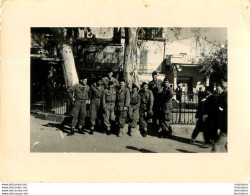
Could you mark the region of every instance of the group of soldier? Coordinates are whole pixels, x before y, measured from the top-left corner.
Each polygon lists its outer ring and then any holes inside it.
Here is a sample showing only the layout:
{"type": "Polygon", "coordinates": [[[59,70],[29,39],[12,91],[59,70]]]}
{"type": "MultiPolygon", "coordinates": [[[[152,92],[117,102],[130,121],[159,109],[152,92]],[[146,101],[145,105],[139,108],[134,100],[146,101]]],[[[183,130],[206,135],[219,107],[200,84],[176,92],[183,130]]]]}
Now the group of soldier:
{"type": "Polygon", "coordinates": [[[131,89],[126,86],[125,80],[118,80],[112,76],[114,72],[110,71],[107,77],[102,78],[98,76],[90,86],[87,83],[88,81],[86,77],[82,78],[79,83],[71,87],[67,91],[67,93],[72,102],[72,107],[71,116],[72,114],[71,130],[67,135],[73,135],[77,130],[79,134],[84,134],[85,119],[87,115],[87,106],[89,99],[90,101],[89,113],[90,123],[89,134],[92,135],[97,128],[104,124],[105,134],[110,135],[113,126],[117,126],[117,136],[119,137],[127,133],[132,136],[138,131],[137,125],[139,121],[139,131],[143,137],[147,137],[148,127],[148,120],[151,118],[154,126],[160,125],[160,131],[158,133],[159,137],[167,137],[171,135],[172,131],[170,124],[171,117],[172,99],[174,93],[172,89],[169,85],[169,81],[166,77],[163,81],[157,78],[158,73],[155,70],[152,74],[153,79],[149,83],[143,82],[140,87],[133,82],[131,89]],[[126,122],[129,127],[129,132],[126,132],[125,127],[126,122]]]}
{"type": "MultiPolygon", "coordinates": [[[[119,137],[127,133],[132,137],[138,131],[137,125],[139,121],[139,131],[143,137],[147,137],[149,119],[151,119],[153,128],[160,138],[166,138],[172,135],[172,130],[170,124],[171,119],[172,101],[174,94],[172,87],[169,86],[169,81],[166,77],[163,81],[157,78],[158,74],[155,70],[152,74],[152,81],[148,82],[143,82],[140,87],[134,83],[131,88],[128,88],[124,79],[119,81],[113,77],[113,73],[111,70],[106,78],[97,77],[90,86],[87,83],[88,81],[86,77],[82,78],[79,83],[69,88],[67,92],[72,102],[72,114],[71,130],[67,135],[73,135],[77,130],[80,134],[84,134],[85,119],[87,115],[87,105],[90,100],[89,114],[90,122],[89,134],[93,134],[97,127],[101,127],[107,135],[111,135],[111,129],[117,129],[116,134],[119,137]],[[126,122],[129,127],[127,132],[125,126],[126,122]],[[115,126],[119,128],[111,128],[115,126]]],[[[213,87],[206,87],[205,92],[199,91],[198,96],[198,107],[196,115],[197,121],[196,126],[193,132],[190,142],[194,143],[199,132],[203,132],[205,145],[215,146],[212,148],[215,151],[222,147],[227,149],[227,80],[222,78],[218,86],[220,94],[217,96],[213,95],[213,87]]],[[[177,88],[176,93],[177,102],[181,102],[181,89],[177,88]]]]}

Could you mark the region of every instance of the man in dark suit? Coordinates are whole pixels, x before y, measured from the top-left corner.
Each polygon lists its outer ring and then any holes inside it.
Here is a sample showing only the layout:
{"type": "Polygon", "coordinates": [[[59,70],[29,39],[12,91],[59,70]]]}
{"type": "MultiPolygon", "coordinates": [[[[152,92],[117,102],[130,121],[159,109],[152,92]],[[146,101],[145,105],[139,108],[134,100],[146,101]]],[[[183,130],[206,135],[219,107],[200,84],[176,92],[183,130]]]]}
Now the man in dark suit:
{"type": "Polygon", "coordinates": [[[212,152],[227,152],[227,121],[228,121],[227,117],[228,113],[227,104],[228,99],[227,90],[227,78],[222,78],[219,83],[218,90],[220,94],[218,100],[218,123],[218,127],[220,131],[219,137],[218,138],[215,142],[213,147],[212,152]]]}
{"type": "Polygon", "coordinates": [[[213,89],[211,86],[207,86],[205,91],[206,95],[206,99],[204,103],[204,107],[203,120],[205,123],[204,133],[205,145],[202,147],[211,147],[214,142],[218,137],[217,131],[218,129],[217,115],[218,111],[217,106],[217,101],[216,96],[213,95],[213,89]]]}

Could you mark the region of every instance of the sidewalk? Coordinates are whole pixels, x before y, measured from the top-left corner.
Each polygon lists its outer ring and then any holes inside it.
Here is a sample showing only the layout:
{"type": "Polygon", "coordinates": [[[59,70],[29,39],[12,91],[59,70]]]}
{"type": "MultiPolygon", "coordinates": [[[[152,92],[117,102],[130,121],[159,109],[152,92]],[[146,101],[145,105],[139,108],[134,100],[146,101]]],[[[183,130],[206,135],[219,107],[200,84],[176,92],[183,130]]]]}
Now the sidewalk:
{"type": "Polygon", "coordinates": [[[62,129],[61,123],[38,119],[31,115],[30,118],[31,125],[30,148],[30,152],[77,152],[100,153],[173,153],[209,153],[212,148],[202,148],[200,147],[203,143],[202,133],[200,133],[195,144],[189,144],[188,142],[193,129],[194,129],[194,125],[172,125],[173,135],[170,139],[161,139],[155,136],[149,135],[145,138],[140,135],[139,133],[133,137],[131,137],[127,134],[122,137],[118,137],[114,134],[108,135],[99,132],[95,132],[94,135],[89,135],[87,131],[84,135],[76,133],[74,136],[67,136],[68,126],[62,129]]]}

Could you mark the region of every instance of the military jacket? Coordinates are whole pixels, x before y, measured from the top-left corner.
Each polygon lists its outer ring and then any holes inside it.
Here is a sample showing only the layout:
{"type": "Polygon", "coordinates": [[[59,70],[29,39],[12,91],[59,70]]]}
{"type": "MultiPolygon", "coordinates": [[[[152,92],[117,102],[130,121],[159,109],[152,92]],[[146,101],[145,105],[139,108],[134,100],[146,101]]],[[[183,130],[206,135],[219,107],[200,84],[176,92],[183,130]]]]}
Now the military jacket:
{"type": "Polygon", "coordinates": [[[154,97],[155,97],[161,92],[162,88],[162,80],[158,79],[155,81],[153,80],[148,83],[148,89],[150,89],[153,93],[154,97]]]}
{"type": "Polygon", "coordinates": [[[89,99],[89,91],[90,89],[88,85],[87,84],[84,86],[81,84],[77,84],[71,87],[67,90],[67,93],[71,100],[73,100],[74,96],[76,100],[85,100],[89,99]]]}
{"type": "Polygon", "coordinates": [[[104,92],[103,96],[102,101],[103,108],[106,108],[106,104],[109,103],[115,103],[116,99],[116,90],[113,88],[109,89],[105,89],[104,92]]]}
{"type": "Polygon", "coordinates": [[[89,95],[90,99],[97,98],[102,98],[104,91],[104,87],[102,84],[99,88],[96,84],[94,84],[90,87],[90,91],[89,95]]]}
{"type": "Polygon", "coordinates": [[[139,108],[141,103],[141,97],[139,93],[137,92],[138,93],[134,93],[132,92],[130,96],[130,107],[134,109],[134,110],[139,108]]]}
{"type": "Polygon", "coordinates": [[[172,88],[168,87],[167,88],[162,90],[162,91],[159,95],[160,105],[160,109],[165,113],[171,112],[172,108],[172,97],[174,96],[174,92],[173,92],[172,88]]]}
{"type": "Polygon", "coordinates": [[[129,107],[130,105],[130,93],[128,88],[124,87],[125,88],[121,88],[117,90],[117,97],[116,101],[117,99],[118,110],[123,110],[124,107],[129,107]]]}
{"type": "Polygon", "coordinates": [[[145,91],[143,90],[140,91],[141,100],[141,104],[140,107],[143,107],[145,110],[145,106],[146,106],[148,110],[152,110],[153,106],[154,97],[152,91],[148,89],[148,90],[145,91]]]}

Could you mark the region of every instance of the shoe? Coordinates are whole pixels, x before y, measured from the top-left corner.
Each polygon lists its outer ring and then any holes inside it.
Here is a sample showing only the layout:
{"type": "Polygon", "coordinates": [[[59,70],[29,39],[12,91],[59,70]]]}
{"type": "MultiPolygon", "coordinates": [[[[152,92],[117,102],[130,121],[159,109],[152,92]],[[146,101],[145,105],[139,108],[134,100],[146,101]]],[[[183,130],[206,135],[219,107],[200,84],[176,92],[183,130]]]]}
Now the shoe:
{"type": "Polygon", "coordinates": [[[122,133],[120,129],[117,135],[119,137],[123,136],[122,135],[122,133]]]}
{"type": "Polygon", "coordinates": [[[91,127],[89,134],[92,135],[94,134],[94,127],[91,127]]]}
{"type": "Polygon", "coordinates": [[[161,138],[163,138],[163,132],[162,131],[160,132],[159,133],[158,137],[161,138]]]}
{"type": "Polygon", "coordinates": [[[189,143],[194,144],[192,143],[196,143],[195,139],[190,139],[189,143]]]}
{"type": "Polygon", "coordinates": [[[85,133],[82,128],[79,128],[78,131],[79,134],[85,134],[85,133]]]}
{"type": "Polygon", "coordinates": [[[147,131],[144,131],[143,135],[141,136],[146,137],[147,137],[147,131]]]}
{"type": "Polygon", "coordinates": [[[71,129],[70,133],[69,131],[67,135],[67,136],[71,136],[75,134],[75,129],[71,129]]]}
{"type": "Polygon", "coordinates": [[[110,130],[107,130],[106,133],[108,135],[112,134],[111,133],[110,130]]]}

